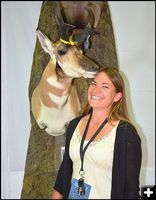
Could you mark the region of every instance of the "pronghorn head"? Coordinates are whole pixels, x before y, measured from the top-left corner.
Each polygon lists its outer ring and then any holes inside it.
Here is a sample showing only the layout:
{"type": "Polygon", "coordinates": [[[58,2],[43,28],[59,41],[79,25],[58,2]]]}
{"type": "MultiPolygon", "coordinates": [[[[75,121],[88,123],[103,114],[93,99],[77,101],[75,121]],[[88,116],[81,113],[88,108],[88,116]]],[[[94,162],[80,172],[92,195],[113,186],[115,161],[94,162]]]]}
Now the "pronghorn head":
{"type": "Polygon", "coordinates": [[[74,32],[69,36],[69,30],[75,28],[75,26],[64,23],[61,14],[60,9],[56,3],[54,10],[55,12],[56,22],[57,22],[60,34],[60,40],[55,43],[54,43],[44,34],[39,30],[37,30],[37,35],[42,47],[46,53],[48,53],[53,61],[57,64],[55,65],[60,67],[64,73],[66,75],[73,78],[81,77],[88,78],[94,78],[94,77],[97,72],[98,68],[97,64],[87,57],[83,55],[83,46],[86,50],[89,46],[89,38],[91,34],[92,30],[93,20],[93,16],[91,12],[91,10],[87,9],[87,10],[91,17],[90,18],[91,20],[84,29],[79,30],[74,32]]]}

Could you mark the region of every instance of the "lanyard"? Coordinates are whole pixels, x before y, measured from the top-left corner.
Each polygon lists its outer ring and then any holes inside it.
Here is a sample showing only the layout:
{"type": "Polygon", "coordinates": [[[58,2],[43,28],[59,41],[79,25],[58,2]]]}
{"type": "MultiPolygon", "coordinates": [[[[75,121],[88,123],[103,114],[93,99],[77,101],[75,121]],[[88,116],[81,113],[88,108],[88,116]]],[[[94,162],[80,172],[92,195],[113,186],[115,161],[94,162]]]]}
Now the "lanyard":
{"type": "Polygon", "coordinates": [[[83,169],[84,153],[85,155],[86,150],[91,142],[92,142],[102,129],[106,124],[108,122],[107,118],[105,119],[93,135],[84,148],[83,150],[83,147],[84,141],[87,134],[87,133],[91,119],[92,115],[92,111],[91,113],[85,129],[84,132],[81,142],[80,147],[80,153],[81,163],[81,167],[79,173],[83,178],[84,173],[85,173],[83,169]]]}

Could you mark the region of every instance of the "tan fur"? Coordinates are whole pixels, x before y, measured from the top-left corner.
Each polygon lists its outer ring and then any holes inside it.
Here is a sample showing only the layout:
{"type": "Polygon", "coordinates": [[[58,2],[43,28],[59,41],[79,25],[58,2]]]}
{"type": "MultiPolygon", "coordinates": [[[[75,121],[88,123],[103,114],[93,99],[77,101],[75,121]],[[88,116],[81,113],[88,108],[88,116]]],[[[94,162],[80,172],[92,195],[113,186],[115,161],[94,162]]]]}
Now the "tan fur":
{"type": "Polygon", "coordinates": [[[31,109],[35,118],[36,119],[37,119],[40,113],[40,110],[41,104],[39,100],[40,98],[40,92],[38,86],[34,91],[32,95],[31,104],[31,109]]]}
{"type": "MultiPolygon", "coordinates": [[[[49,84],[47,80],[49,77],[54,78],[58,83],[54,63],[51,62],[51,59],[44,71],[40,82],[38,86],[35,89],[32,96],[32,110],[35,115],[36,118],[38,118],[39,114],[39,107],[41,106],[40,101],[46,106],[50,108],[58,108],[58,104],[55,103],[51,100],[49,95],[47,94],[50,93],[54,94],[57,96],[62,97],[63,95],[68,93],[70,91],[68,91],[71,84],[71,78],[67,78],[63,80],[60,80],[59,83],[61,83],[64,87],[64,89],[60,89],[56,87],[49,84]]],[[[75,95],[77,96],[78,95],[74,92],[75,95]]],[[[76,103],[78,103],[77,101],[76,103]]]]}
{"type": "MultiPolygon", "coordinates": [[[[59,81],[58,78],[56,74],[55,67],[55,66],[51,59],[44,71],[38,86],[35,89],[33,93],[32,98],[31,105],[33,114],[40,128],[44,128],[47,123],[46,124],[46,120],[42,119],[42,124],[39,119],[40,119],[44,108],[43,108],[42,104],[48,108],[49,108],[49,111],[52,110],[54,118],[55,118],[55,110],[56,110],[60,109],[59,102],[57,103],[53,102],[49,95],[49,93],[53,94],[61,98],[65,95],[67,95],[67,100],[64,105],[61,106],[68,107],[70,104],[71,109],[69,109],[65,112],[70,112],[72,117],[70,118],[73,118],[77,116],[77,115],[80,111],[80,104],[77,93],[75,89],[71,84],[72,78],[66,77],[62,79],[60,77],[59,81]],[[48,81],[49,77],[55,80],[55,82],[60,84],[64,87],[61,89],[51,85],[48,81]]],[[[57,133],[52,133],[52,129],[51,131],[47,132],[51,135],[59,134],[57,133]]],[[[53,123],[52,117],[51,119],[51,123],[53,123]]],[[[70,119],[67,118],[67,123],[70,119]]],[[[58,118],[58,122],[59,124],[59,120],[58,118]]],[[[62,131],[61,134],[63,134],[62,131]]],[[[57,128],[57,123],[56,126],[57,128]]],[[[49,130],[48,128],[47,131],[49,130]]]]}

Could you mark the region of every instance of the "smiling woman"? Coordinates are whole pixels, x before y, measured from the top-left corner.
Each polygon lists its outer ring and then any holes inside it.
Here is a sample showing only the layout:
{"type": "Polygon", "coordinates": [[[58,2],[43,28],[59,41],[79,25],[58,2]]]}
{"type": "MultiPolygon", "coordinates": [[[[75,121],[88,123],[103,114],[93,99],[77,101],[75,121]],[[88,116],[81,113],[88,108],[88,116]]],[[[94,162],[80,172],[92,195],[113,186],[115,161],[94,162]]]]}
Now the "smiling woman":
{"type": "Polygon", "coordinates": [[[91,84],[88,91],[88,99],[90,106],[94,107],[94,109],[100,109],[101,111],[104,109],[108,109],[108,113],[110,109],[112,105],[112,104],[120,100],[122,96],[122,93],[120,92],[116,92],[115,88],[113,84],[109,78],[105,73],[101,72],[102,73],[99,73],[91,84]],[[105,80],[105,82],[102,81],[105,80]]]}
{"type": "Polygon", "coordinates": [[[127,105],[125,93],[125,85],[123,79],[121,75],[117,70],[116,68],[108,68],[110,67],[102,69],[102,67],[99,72],[95,78],[91,83],[88,92],[88,98],[87,113],[89,108],[90,111],[90,107],[93,107],[102,111],[103,109],[107,109],[109,114],[108,119],[110,120],[114,120],[118,119],[123,120],[129,120],[128,110],[127,105]]]}
{"type": "Polygon", "coordinates": [[[131,123],[129,119],[125,93],[125,88],[123,79],[119,72],[114,68],[107,68],[101,69],[89,86],[88,93],[88,103],[90,107],[90,111],[85,116],[83,115],[71,121],[68,129],[64,157],[58,173],[54,188],[53,199],[68,199],[66,198],[75,199],[81,198],[86,199],[139,199],[139,180],[141,164],[141,156],[142,152],[141,147],[141,140],[135,128],[131,123]],[[78,137],[78,131],[81,138],[78,137]]]}

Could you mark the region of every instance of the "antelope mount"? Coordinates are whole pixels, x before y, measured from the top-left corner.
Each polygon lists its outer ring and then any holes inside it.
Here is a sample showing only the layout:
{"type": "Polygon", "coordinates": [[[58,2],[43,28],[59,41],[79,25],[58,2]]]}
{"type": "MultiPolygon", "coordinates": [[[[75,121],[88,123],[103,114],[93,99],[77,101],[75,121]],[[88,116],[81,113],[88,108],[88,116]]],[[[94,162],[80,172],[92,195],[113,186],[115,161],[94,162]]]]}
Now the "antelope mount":
{"type": "Polygon", "coordinates": [[[85,8],[89,20],[85,27],[78,32],[74,31],[77,27],[75,25],[71,25],[64,22],[61,14],[61,10],[58,2],[54,2],[54,7],[56,20],[59,30],[60,36],[60,40],[54,43],[43,33],[39,30],[37,30],[37,35],[40,43],[45,52],[50,55],[50,60],[44,70],[40,81],[37,87],[34,89],[31,100],[31,110],[35,119],[37,123],[40,128],[45,130],[49,135],[56,136],[62,135],[65,133],[67,124],[80,113],[80,104],[76,89],[74,87],[72,84],[73,79],[81,77],[88,78],[94,78],[94,77],[98,70],[98,66],[90,59],[83,54],[83,49],[89,48],[89,38],[91,35],[93,27],[95,24],[95,15],[92,10],[88,7],[85,8]],[[69,36],[69,31],[71,33],[69,36]]]}

